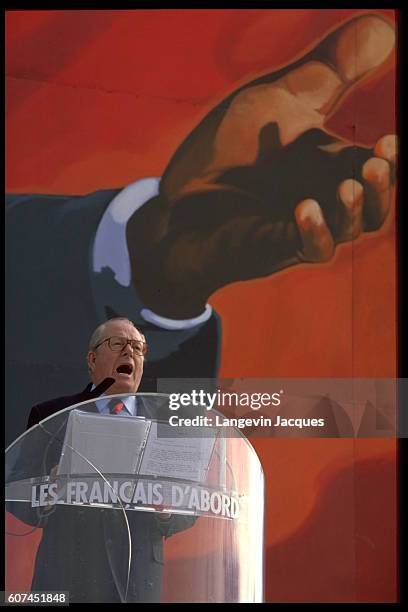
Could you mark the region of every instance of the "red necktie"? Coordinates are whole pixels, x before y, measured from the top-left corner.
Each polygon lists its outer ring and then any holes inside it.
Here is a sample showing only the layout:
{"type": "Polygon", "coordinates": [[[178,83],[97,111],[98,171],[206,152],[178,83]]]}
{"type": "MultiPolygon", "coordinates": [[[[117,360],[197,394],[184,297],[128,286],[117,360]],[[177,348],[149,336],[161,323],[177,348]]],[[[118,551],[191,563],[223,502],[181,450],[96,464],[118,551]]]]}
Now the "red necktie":
{"type": "Polygon", "coordinates": [[[123,402],[121,401],[119,401],[115,403],[114,402],[110,409],[110,414],[114,414],[116,415],[122,412],[125,408],[125,406],[123,402]]]}

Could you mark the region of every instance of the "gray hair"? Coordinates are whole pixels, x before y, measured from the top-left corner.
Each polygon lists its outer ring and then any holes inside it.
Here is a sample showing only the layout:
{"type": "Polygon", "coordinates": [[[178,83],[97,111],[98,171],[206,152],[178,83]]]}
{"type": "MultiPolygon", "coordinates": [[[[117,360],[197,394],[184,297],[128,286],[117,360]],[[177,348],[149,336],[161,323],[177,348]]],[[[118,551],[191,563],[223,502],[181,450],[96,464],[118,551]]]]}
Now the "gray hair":
{"type": "Polygon", "coordinates": [[[114,317],[109,319],[103,323],[98,326],[93,332],[89,341],[89,351],[92,351],[103,339],[105,333],[105,329],[107,324],[113,321],[126,321],[130,324],[137,329],[133,322],[128,319],[129,318],[123,317],[114,317]]]}

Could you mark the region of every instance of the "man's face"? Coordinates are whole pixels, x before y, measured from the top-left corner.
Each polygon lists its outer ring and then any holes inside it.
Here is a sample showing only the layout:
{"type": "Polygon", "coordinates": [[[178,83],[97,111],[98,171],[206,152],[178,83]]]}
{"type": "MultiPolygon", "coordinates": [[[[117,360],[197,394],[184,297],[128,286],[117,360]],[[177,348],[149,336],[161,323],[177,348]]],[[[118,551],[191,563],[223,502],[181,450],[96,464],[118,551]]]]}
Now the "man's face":
{"type": "MultiPolygon", "coordinates": [[[[95,387],[107,377],[113,377],[116,381],[108,390],[109,394],[122,393],[129,393],[136,392],[139,386],[143,371],[144,357],[133,350],[129,343],[122,350],[114,351],[110,348],[108,341],[101,343],[96,349],[89,351],[87,358],[91,379],[95,387]]],[[[133,325],[126,321],[113,321],[106,324],[103,336],[100,341],[113,337],[119,337],[129,339],[134,339],[140,341],[144,341],[143,337],[133,325]]]]}

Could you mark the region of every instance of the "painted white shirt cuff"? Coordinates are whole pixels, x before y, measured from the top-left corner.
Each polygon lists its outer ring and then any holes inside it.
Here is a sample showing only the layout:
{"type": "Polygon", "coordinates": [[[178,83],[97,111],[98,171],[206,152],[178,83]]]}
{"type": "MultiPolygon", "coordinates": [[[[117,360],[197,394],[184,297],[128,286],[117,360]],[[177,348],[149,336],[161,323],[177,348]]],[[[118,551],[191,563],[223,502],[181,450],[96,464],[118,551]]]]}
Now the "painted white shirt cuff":
{"type": "Polygon", "coordinates": [[[190,329],[206,322],[211,317],[212,311],[212,307],[208,304],[207,304],[203,313],[194,318],[177,320],[161,316],[148,309],[142,309],[140,313],[144,320],[164,329],[177,331],[176,330],[190,329]]]}
{"type": "MultiPolygon", "coordinates": [[[[133,214],[152,198],[159,194],[160,177],[151,177],[139,180],[127,186],[112,200],[104,214],[97,229],[92,255],[93,267],[94,272],[99,273],[105,268],[112,270],[116,281],[121,287],[131,287],[131,272],[130,259],[126,241],[126,226],[133,214]],[[110,248],[105,248],[108,243],[110,248]]],[[[212,311],[211,306],[207,304],[204,311],[194,318],[177,320],[161,316],[146,308],[141,308],[140,313],[142,319],[160,328],[171,331],[177,331],[188,330],[203,324],[211,317],[212,311]]]]}

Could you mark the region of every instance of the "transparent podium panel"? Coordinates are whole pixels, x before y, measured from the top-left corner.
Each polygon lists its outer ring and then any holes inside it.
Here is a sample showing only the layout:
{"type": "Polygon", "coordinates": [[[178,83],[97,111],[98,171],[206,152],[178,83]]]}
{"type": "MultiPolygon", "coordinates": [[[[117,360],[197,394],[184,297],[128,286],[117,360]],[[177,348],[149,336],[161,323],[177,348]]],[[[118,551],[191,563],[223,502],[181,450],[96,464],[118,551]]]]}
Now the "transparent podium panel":
{"type": "Polygon", "coordinates": [[[169,397],[163,394],[130,394],[101,397],[72,406],[45,419],[18,438],[6,451],[6,591],[64,591],[72,602],[263,602],[263,558],[264,480],[260,462],[252,446],[239,430],[224,424],[219,427],[215,411],[189,407],[174,413],[169,408],[169,397]],[[119,414],[112,413],[112,406],[120,404],[119,414]]]}

